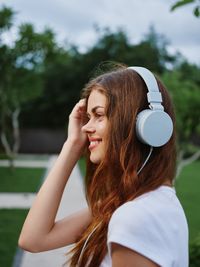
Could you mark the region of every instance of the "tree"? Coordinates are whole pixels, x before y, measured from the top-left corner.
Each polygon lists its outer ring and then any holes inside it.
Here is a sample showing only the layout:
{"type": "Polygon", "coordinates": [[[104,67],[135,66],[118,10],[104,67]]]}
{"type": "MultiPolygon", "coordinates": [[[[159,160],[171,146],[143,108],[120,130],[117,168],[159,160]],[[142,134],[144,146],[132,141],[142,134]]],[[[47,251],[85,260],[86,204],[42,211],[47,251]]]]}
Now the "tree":
{"type": "Polygon", "coordinates": [[[75,103],[80,97],[80,91],[87,79],[85,76],[83,80],[79,72],[79,68],[83,68],[82,63],[79,67],[79,61],[77,62],[75,52],[70,49],[67,50],[61,47],[58,47],[48,54],[43,63],[43,85],[43,93],[39,97],[28,102],[24,104],[22,108],[23,112],[21,119],[21,123],[23,127],[30,127],[41,128],[45,127],[50,128],[62,128],[65,121],[67,121],[68,115],[72,109],[75,103]],[[37,106],[37,110],[35,110],[35,106],[37,106]]]}
{"type": "MultiPolygon", "coordinates": [[[[167,50],[168,42],[165,37],[161,35],[156,32],[153,26],[151,26],[148,32],[142,40],[142,41],[132,44],[127,36],[126,32],[121,29],[115,32],[112,32],[108,29],[104,29],[101,31],[99,31],[99,38],[94,46],[86,52],[83,58],[86,63],[93,62],[93,67],[100,63],[99,62],[112,60],[110,61],[122,62],[128,65],[143,65],[158,73],[161,73],[165,70],[168,63],[172,64],[176,61],[176,57],[169,54],[167,50]]],[[[90,71],[92,68],[91,64],[90,64],[90,71]]]]}
{"type": "Polygon", "coordinates": [[[177,1],[171,8],[171,11],[173,11],[180,7],[190,4],[194,4],[193,13],[196,17],[199,17],[200,15],[200,7],[199,0],[179,0],[181,1],[177,1]]]}
{"type": "Polygon", "coordinates": [[[103,62],[121,62],[129,65],[143,65],[160,74],[163,73],[168,65],[172,66],[177,61],[176,56],[172,56],[168,53],[167,48],[168,43],[164,37],[156,33],[155,29],[150,30],[141,42],[132,45],[126,33],[121,29],[113,32],[108,29],[98,30],[99,37],[95,44],[88,48],[85,52],[81,53],[76,46],[59,47],[50,54],[46,58],[43,64],[44,68],[44,92],[40,97],[23,105],[23,112],[21,118],[21,124],[25,127],[45,127],[62,128],[65,121],[74,105],[80,97],[80,92],[91,76],[95,76],[97,71],[104,72],[108,65],[103,62]],[[35,110],[34,106],[37,106],[37,110],[35,110]]]}
{"type": "Polygon", "coordinates": [[[18,36],[13,45],[7,45],[2,42],[2,33],[9,30],[13,24],[14,12],[10,9],[4,6],[0,12],[0,20],[1,30],[0,41],[1,39],[0,48],[0,59],[1,63],[0,76],[0,115],[1,141],[8,156],[12,160],[18,151],[20,142],[19,137],[19,117],[21,110],[21,106],[28,101],[37,98],[42,93],[43,87],[42,73],[43,71],[43,62],[49,50],[51,50],[54,45],[53,34],[50,30],[46,30],[42,33],[36,33],[33,26],[30,24],[24,24],[19,27],[18,36]]]}
{"type": "Polygon", "coordinates": [[[200,155],[200,116],[199,118],[200,110],[200,78],[199,80],[200,69],[194,65],[190,65],[186,62],[184,62],[176,69],[172,71],[168,71],[163,74],[162,79],[171,93],[175,106],[176,115],[177,121],[178,145],[178,162],[177,177],[178,177],[183,167],[188,164],[198,159],[200,155]]]}
{"type": "MultiPolygon", "coordinates": [[[[155,68],[150,68],[150,69],[160,73],[163,73],[166,69],[171,68],[175,65],[178,59],[178,55],[171,55],[168,51],[168,47],[170,43],[168,39],[162,34],[156,32],[154,25],[151,25],[147,34],[144,36],[142,44],[147,44],[151,47],[152,53],[150,53],[150,57],[153,53],[154,57],[149,60],[154,62],[151,64],[156,64],[155,68]]],[[[148,49],[145,53],[149,56],[148,49]]]]}

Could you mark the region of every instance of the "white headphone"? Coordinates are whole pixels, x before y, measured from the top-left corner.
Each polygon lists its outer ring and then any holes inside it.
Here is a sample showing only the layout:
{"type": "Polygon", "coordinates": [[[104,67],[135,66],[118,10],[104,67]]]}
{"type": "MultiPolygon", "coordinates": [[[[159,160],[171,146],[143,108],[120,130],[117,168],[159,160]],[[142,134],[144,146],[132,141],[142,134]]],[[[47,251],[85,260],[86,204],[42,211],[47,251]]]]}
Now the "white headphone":
{"type": "Polygon", "coordinates": [[[144,143],[154,147],[158,147],[162,146],[167,143],[172,135],[173,129],[173,125],[172,121],[170,117],[164,110],[162,103],[162,96],[159,89],[157,82],[154,75],[147,68],[141,67],[132,66],[127,69],[131,69],[138,73],[144,81],[148,89],[147,98],[149,104],[149,108],[142,111],[137,115],[136,122],[136,133],[139,140],[144,143]]]}

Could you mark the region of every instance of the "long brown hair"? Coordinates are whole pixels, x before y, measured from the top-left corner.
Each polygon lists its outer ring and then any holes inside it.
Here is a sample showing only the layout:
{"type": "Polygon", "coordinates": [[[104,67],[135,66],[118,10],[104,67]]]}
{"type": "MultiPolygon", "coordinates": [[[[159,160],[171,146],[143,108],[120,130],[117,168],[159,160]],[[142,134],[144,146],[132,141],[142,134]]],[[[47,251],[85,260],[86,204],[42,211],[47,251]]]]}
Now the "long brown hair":
{"type": "MultiPolygon", "coordinates": [[[[148,109],[147,94],[147,89],[145,84],[139,75],[134,71],[121,66],[119,69],[105,73],[91,80],[84,89],[82,96],[88,98],[92,90],[98,90],[107,97],[107,109],[106,113],[108,120],[108,126],[105,157],[99,165],[93,164],[89,159],[89,151],[87,151],[87,165],[85,181],[86,198],[92,213],[92,221],[86,230],[77,242],[73,250],[73,255],[71,259],[71,267],[77,266],[81,251],[87,238],[94,228],[98,225],[89,240],[81,258],[79,266],[98,267],[108,251],[106,245],[108,224],[113,212],[121,205],[126,202],[134,199],[142,194],[157,188],[167,180],[173,181],[175,175],[176,163],[175,129],[169,142],[162,147],[154,148],[153,152],[147,164],[138,176],[137,172],[146,158],[149,151],[149,146],[140,142],[136,136],[135,125],[137,114],[144,109],[148,109]]],[[[175,127],[175,119],[173,106],[169,94],[161,82],[157,79],[160,90],[162,94],[164,110],[170,115],[175,127]]]]}

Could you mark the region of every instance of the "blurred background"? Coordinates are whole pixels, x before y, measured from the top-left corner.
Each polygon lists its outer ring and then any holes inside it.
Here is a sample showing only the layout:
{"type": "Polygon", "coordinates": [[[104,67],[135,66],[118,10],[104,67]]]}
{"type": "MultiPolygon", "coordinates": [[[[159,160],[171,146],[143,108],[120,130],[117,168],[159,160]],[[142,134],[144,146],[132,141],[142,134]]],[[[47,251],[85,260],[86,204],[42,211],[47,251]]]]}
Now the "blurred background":
{"type": "MultiPolygon", "coordinates": [[[[50,157],[58,154],[67,136],[68,115],[73,107],[80,97],[81,90],[100,65],[103,69],[104,62],[110,61],[147,67],[157,74],[169,90],[174,101],[177,119],[178,147],[177,176],[175,182],[176,190],[187,216],[190,232],[190,267],[200,267],[200,214],[199,210],[200,200],[200,61],[200,5],[198,0],[169,0],[165,1],[159,0],[139,1],[135,0],[111,1],[101,0],[69,1],[59,0],[55,1],[49,0],[40,1],[10,0],[0,2],[0,180],[0,266],[5,267],[16,266],[17,241],[21,227],[28,210],[28,206],[7,204],[14,196],[34,196],[38,189],[44,177],[50,157]]],[[[84,158],[79,165],[84,175],[84,158]]]]}

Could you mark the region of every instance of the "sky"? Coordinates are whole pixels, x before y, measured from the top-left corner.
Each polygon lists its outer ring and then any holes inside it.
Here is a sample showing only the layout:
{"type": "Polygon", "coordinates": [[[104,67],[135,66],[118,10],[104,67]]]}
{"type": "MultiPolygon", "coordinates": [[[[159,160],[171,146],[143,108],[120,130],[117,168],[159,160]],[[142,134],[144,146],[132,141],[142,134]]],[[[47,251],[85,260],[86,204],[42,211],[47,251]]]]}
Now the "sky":
{"type": "MultiPolygon", "coordinates": [[[[116,31],[120,28],[124,30],[132,44],[140,42],[149,31],[150,26],[153,25],[157,33],[165,36],[169,42],[169,52],[173,53],[180,52],[190,63],[194,63],[200,65],[200,18],[196,18],[192,13],[192,9],[193,5],[187,5],[170,13],[170,8],[177,0],[70,0],[0,0],[0,8],[4,5],[13,8],[16,12],[15,21],[16,25],[29,22],[33,24],[37,31],[42,31],[46,27],[51,27],[56,34],[56,40],[60,43],[66,42],[70,44],[76,44],[82,52],[93,45],[98,37],[98,32],[94,30],[96,25],[101,29],[108,27],[112,31],[116,31]]],[[[5,37],[7,42],[15,38],[16,34],[14,28],[10,35],[5,37]]]]}

